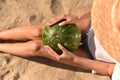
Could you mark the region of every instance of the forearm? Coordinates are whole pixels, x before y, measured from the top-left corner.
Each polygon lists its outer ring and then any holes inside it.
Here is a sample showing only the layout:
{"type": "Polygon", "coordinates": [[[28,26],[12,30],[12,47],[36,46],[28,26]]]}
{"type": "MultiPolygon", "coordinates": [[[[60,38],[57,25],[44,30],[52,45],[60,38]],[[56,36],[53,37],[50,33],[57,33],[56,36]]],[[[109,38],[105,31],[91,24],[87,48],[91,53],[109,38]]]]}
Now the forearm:
{"type": "Polygon", "coordinates": [[[73,62],[72,65],[78,67],[89,70],[94,70],[98,72],[100,74],[110,76],[112,75],[114,67],[114,64],[110,63],[103,62],[92,60],[85,58],[80,57],[76,57],[73,62]]]}

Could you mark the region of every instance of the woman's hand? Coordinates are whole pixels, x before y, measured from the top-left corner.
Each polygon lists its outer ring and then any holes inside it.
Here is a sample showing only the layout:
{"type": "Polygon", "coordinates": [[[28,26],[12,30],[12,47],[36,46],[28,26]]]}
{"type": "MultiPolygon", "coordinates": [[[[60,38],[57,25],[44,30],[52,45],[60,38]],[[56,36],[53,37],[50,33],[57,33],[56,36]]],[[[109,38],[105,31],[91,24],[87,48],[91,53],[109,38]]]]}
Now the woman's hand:
{"type": "Polygon", "coordinates": [[[61,15],[61,16],[59,16],[53,19],[48,22],[47,25],[52,25],[60,21],[62,21],[61,23],[58,25],[63,26],[67,24],[75,23],[76,21],[78,21],[78,16],[77,15],[61,15]],[[62,20],[63,20],[63,21],[62,20]]]}
{"type": "Polygon", "coordinates": [[[62,21],[59,25],[62,26],[67,24],[76,23],[78,21],[83,19],[88,19],[88,18],[91,18],[91,10],[89,10],[82,13],[79,13],[79,14],[74,14],[74,15],[62,15],[55,18],[54,18],[47,23],[47,25],[52,25],[60,21],[62,21]],[[63,20],[63,21],[62,21],[63,20]]]}
{"type": "Polygon", "coordinates": [[[45,46],[45,49],[49,55],[50,56],[52,57],[49,57],[53,60],[67,64],[71,65],[72,64],[74,60],[76,55],[75,55],[64,48],[62,45],[58,44],[58,46],[63,52],[61,55],[57,54],[53,49],[48,46],[45,46]]]}

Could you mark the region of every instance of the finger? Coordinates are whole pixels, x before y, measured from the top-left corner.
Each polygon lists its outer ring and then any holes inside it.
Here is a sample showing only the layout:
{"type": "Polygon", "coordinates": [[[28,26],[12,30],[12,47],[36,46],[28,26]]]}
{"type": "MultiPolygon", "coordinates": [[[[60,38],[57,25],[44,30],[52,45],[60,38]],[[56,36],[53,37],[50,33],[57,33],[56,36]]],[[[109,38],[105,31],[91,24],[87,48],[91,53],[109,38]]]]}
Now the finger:
{"type": "Polygon", "coordinates": [[[67,17],[66,16],[66,21],[61,22],[59,25],[60,26],[62,26],[73,23],[71,22],[71,18],[67,17]]]}
{"type": "Polygon", "coordinates": [[[53,25],[58,22],[64,19],[65,19],[65,15],[60,15],[62,16],[59,16],[51,20],[49,20],[51,21],[46,24],[50,25],[53,25]]]}
{"type": "Polygon", "coordinates": [[[58,44],[58,46],[63,52],[63,53],[68,51],[60,44],[58,44]]]}
{"type": "Polygon", "coordinates": [[[48,53],[49,54],[51,54],[49,55],[57,59],[59,56],[52,48],[48,46],[44,46],[46,50],[48,53]]]}
{"type": "Polygon", "coordinates": [[[71,23],[68,21],[63,21],[65,22],[61,22],[59,25],[59,26],[63,26],[71,23]]]}

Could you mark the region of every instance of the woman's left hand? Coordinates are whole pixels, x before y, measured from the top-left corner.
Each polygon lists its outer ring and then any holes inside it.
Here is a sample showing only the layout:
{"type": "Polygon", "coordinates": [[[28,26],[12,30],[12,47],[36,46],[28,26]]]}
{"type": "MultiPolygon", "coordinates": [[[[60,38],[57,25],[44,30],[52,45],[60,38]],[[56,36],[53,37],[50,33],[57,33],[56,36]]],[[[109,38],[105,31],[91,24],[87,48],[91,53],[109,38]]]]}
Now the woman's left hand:
{"type": "Polygon", "coordinates": [[[57,54],[51,47],[47,46],[45,46],[45,49],[51,57],[50,56],[51,59],[56,61],[59,62],[67,64],[72,64],[74,60],[76,55],[75,55],[67,50],[60,44],[58,44],[58,46],[63,52],[61,55],[57,54]]]}

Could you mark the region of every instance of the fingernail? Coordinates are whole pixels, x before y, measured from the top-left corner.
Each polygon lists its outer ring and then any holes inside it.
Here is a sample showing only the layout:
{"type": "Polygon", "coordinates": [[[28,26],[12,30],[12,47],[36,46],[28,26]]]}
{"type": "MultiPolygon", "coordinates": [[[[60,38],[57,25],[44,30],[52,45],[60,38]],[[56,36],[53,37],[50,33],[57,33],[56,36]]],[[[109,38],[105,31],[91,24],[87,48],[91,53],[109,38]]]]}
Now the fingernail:
{"type": "Polygon", "coordinates": [[[48,49],[48,46],[44,46],[45,49],[48,49]]]}
{"type": "Polygon", "coordinates": [[[61,47],[61,45],[62,44],[58,43],[58,46],[61,47]]]}
{"type": "Polygon", "coordinates": [[[62,23],[59,23],[59,26],[62,26],[62,23]]]}

